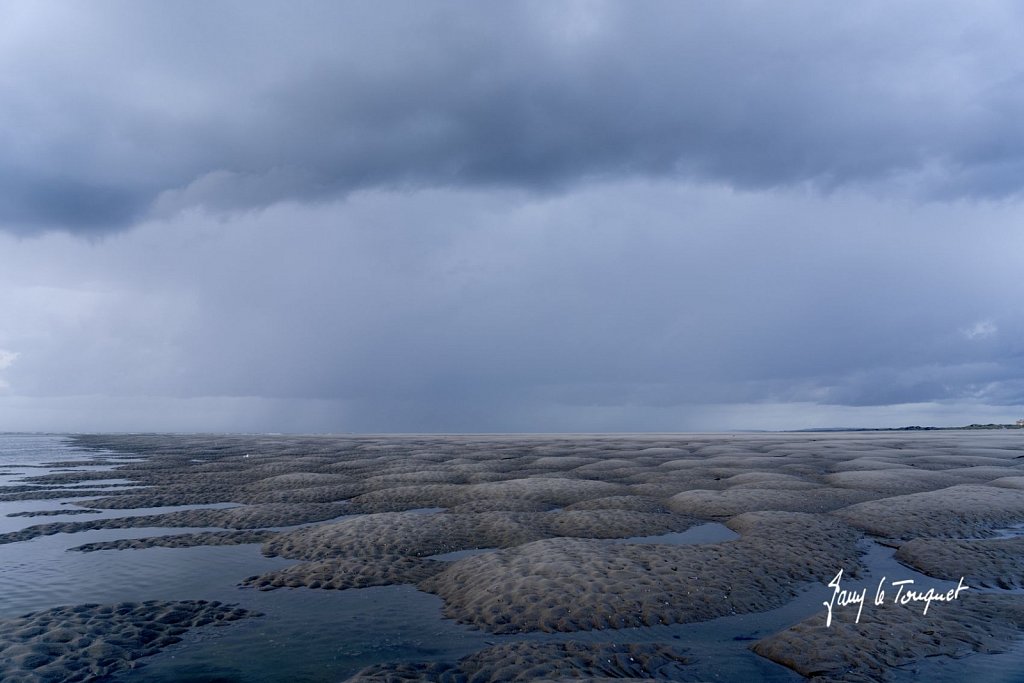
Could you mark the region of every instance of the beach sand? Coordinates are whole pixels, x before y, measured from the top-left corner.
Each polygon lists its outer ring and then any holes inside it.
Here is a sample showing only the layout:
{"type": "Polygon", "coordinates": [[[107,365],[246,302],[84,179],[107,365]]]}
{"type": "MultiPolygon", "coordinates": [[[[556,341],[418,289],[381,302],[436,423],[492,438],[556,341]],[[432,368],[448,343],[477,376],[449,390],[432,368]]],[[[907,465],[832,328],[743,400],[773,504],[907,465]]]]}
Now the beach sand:
{"type": "MultiPolygon", "coordinates": [[[[100,530],[174,528],[178,533],[71,544],[73,551],[104,552],[259,543],[265,555],[295,561],[289,566],[235,580],[248,589],[350,590],[407,583],[443,599],[443,616],[497,635],[608,633],[614,642],[507,642],[446,661],[384,662],[360,671],[352,680],[474,680],[647,679],[698,680],[714,667],[687,654],[686,642],[633,642],[647,628],[747,615],[755,625],[760,614],[786,606],[812,590],[819,605],[833,594],[827,584],[841,568],[852,581],[871,574],[863,554],[872,543],[892,547],[897,560],[942,584],[963,577],[972,588],[954,602],[932,604],[926,616],[912,606],[867,606],[858,624],[846,612],[826,628],[823,608],[775,633],[756,638],[752,652],[806,676],[830,680],[882,680],[925,657],[992,652],[1024,640],[1024,585],[1022,540],[1005,531],[1024,522],[1024,432],[991,433],[942,431],[716,435],[570,436],[239,436],[95,435],[75,437],[76,445],[104,454],[94,465],[115,465],[114,472],[55,471],[0,489],[0,501],[44,501],[67,497],[74,483],[77,509],[37,509],[18,530],[0,534],[0,549],[46,537],[100,530]],[[631,538],[676,534],[709,522],[720,522],[739,535],[727,541],[693,544],[613,542],[631,538]],[[212,503],[232,506],[119,516],[112,511],[212,503]],[[86,488],[113,476],[132,483],[117,489],[86,488]],[[32,523],[61,513],[76,513],[77,519],[32,523]],[[449,561],[434,556],[481,549],[449,561]]],[[[103,674],[161,649],[183,629],[250,615],[219,604],[148,604],[139,606],[76,606],[0,622],[4,680],[54,680],[45,673],[62,669],[103,674]]]]}
{"type": "Polygon", "coordinates": [[[103,606],[87,604],[36,612],[0,622],[0,680],[11,683],[42,683],[52,681],[89,681],[131,667],[140,659],[180,640],[180,636],[190,629],[229,622],[253,615],[245,610],[205,601],[186,601],[170,602],[149,601],[142,603],[123,603],[103,606]]]}

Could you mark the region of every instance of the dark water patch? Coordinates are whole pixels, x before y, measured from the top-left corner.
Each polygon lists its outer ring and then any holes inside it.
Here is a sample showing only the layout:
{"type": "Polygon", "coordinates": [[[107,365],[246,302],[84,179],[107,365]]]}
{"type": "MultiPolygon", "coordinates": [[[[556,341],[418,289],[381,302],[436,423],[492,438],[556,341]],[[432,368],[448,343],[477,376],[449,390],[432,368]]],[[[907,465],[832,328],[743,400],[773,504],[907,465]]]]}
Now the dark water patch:
{"type": "Polygon", "coordinates": [[[5,557],[0,564],[0,618],[65,604],[118,602],[122,601],[204,599],[230,602],[236,600],[240,590],[236,586],[237,582],[249,575],[281,569],[295,563],[289,560],[263,557],[259,545],[209,546],[182,548],[153,548],[119,552],[67,552],[69,548],[86,543],[201,531],[205,529],[138,528],[130,530],[108,529],[72,534],[58,534],[0,548],[5,557]]]}
{"type": "Polygon", "coordinates": [[[122,682],[170,683],[185,680],[208,681],[214,678],[251,683],[276,683],[282,681],[322,683],[341,681],[368,665],[384,662],[431,660],[454,660],[485,647],[490,636],[441,618],[441,599],[407,586],[390,586],[344,591],[320,591],[305,589],[286,589],[270,592],[248,590],[237,593],[235,601],[242,607],[264,613],[262,618],[239,623],[215,633],[196,633],[146,661],[142,668],[121,674],[111,680],[122,682]]]}
{"type": "Polygon", "coordinates": [[[935,683],[963,683],[967,680],[989,683],[1021,683],[1024,679],[1024,639],[1003,652],[993,654],[975,655],[957,659],[946,656],[930,657],[906,666],[891,670],[891,680],[895,683],[910,683],[918,681],[927,681],[935,683]]]}
{"type": "MultiPolygon", "coordinates": [[[[162,683],[184,680],[211,680],[215,677],[248,682],[305,681],[311,683],[341,681],[369,665],[390,662],[455,662],[460,658],[495,644],[523,642],[540,644],[557,642],[610,643],[620,642],[663,643],[680,646],[693,653],[698,680],[743,680],[792,683],[803,679],[795,673],[749,652],[747,640],[733,638],[737,625],[731,617],[685,627],[659,627],[567,634],[532,634],[501,636],[486,634],[441,617],[442,601],[406,585],[336,592],[299,589],[244,593],[235,601],[242,607],[263,612],[265,617],[215,633],[192,633],[182,642],[147,660],[142,668],[116,676],[115,681],[152,681],[162,683]]],[[[789,617],[783,607],[775,616],[789,617]]]]}

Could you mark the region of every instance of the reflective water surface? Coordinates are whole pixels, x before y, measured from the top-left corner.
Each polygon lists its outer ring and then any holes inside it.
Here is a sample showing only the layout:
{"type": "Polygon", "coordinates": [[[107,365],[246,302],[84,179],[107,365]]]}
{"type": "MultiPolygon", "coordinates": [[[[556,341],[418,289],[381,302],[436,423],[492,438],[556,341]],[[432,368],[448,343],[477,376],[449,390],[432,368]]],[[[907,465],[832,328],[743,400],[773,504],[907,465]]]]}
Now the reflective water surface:
{"type": "MultiPolygon", "coordinates": [[[[207,599],[235,603],[264,615],[217,628],[192,630],[180,643],[142,661],[143,667],[114,676],[115,681],[293,681],[314,683],[343,680],[369,664],[400,661],[452,661],[493,644],[512,641],[672,642],[686,649],[696,659],[695,670],[706,680],[801,681],[801,676],[753,654],[749,644],[822,610],[830,589],[814,584],[782,608],[759,614],[735,615],[696,624],[564,634],[525,634],[494,636],[442,617],[442,600],[407,585],[340,591],[285,589],[265,592],[237,587],[243,578],[288,566],[294,561],[263,557],[257,544],[184,548],[158,548],[124,551],[71,552],[67,549],[91,542],[201,531],[196,528],[129,528],[63,533],[0,546],[0,619],[61,605],[129,601],[207,599]]],[[[42,435],[0,435],[0,487],[25,486],[24,479],[53,471],[100,470],[116,465],[85,464],[103,458],[105,454],[75,449],[63,437],[42,435]],[[61,467],[45,466],[60,461],[61,467]]],[[[108,480],[44,486],[67,490],[67,497],[44,500],[0,501],[0,534],[40,524],[145,515],[182,509],[232,507],[231,503],[27,517],[11,513],[84,509],[75,489],[133,484],[114,475],[108,480]]],[[[1020,681],[1024,660],[1024,645],[1001,655],[970,658],[970,663],[941,657],[893,673],[896,680],[961,681],[966,671],[978,671],[978,680],[1020,681]]],[[[848,580],[849,587],[874,586],[881,576],[918,579],[931,586],[946,585],[896,563],[891,548],[865,542],[867,573],[848,580]]],[[[738,535],[720,523],[709,523],[678,533],[622,539],[608,543],[676,544],[728,542],[738,535]]],[[[450,561],[492,550],[483,547],[434,557],[450,561]]],[[[435,515],[442,508],[427,508],[415,512],[435,515]]]]}

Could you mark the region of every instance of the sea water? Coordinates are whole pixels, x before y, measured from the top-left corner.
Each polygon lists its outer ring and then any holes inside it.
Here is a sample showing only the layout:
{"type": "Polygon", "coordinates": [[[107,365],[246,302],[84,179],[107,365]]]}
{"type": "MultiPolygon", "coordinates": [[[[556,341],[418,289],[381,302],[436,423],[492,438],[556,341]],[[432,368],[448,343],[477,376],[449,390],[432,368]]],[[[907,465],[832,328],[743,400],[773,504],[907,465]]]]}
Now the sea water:
{"type": "MultiPolygon", "coordinates": [[[[243,578],[295,564],[292,560],[263,557],[259,544],[76,552],[68,549],[91,542],[200,531],[196,528],[131,528],[62,533],[0,546],[0,619],[63,605],[128,601],[205,599],[233,603],[263,615],[218,627],[194,629],[181,642],[139,662],[141,667],[114,675],[115,681],[250,681],[256,683],[294,681],[314,683],[343,680],[370,664],[405,661],[453,661],[493,644],[523,640],[565,640],[635,642],[663,640],[686,648],[680,627],[571,634],[531,634],[496,636],[442,617],[442,599],[407,585],[336,591],[299,588],[264,591],[237,586],[243,578]]],[[[45,435],[0,435],[0,486],[25,486],[24,478],[59,471],[113,468],[123,457],[111,458],[109,465],[84,464],[103,459],[104,454],[75,448],[64,437],[45,435]],[[83,462],[82,466],[68,466],[69,461],[83,462]],[[46,466],[59,460],[60,468],[46,466]]],[[[15,512],[85,508],[71,485],[63,485],[67,498],[0,502],[0,532],[15,531],[35,524],[132,516],[195,508],[225,507],[231,504],[102,511],[98,514],[33,517],[7,517],[15,512]]],[[[750,654],[745,644],[725,637],[715,649],[734,664],[724,670],[762,680],[794,681],[800,678],[788,670],[750,654]]],[[[693,535],[695,542],[733,533],[723,527],[693,535]]],[[[438,513],[431,509],[410,511],[413,515],[438,513]]],[[[666,535],[664,542],[681,542],[673,535],[666,535]]],[[[716,663],[708,671],[723,669],[716,663]]]]}
{"type": "MultiPolygon", "coordinates": [[[[705,680],[800,681],[800,675],[751,653],[749,644],[820,611],[827,587],[805,586],[799,596],[782,607],[765,613],[728,616],[703,623],[562,634],[535,633],[495,636],[442,617],[442,599],[407,585],[336,591],[299,588],[262,591],[237,586],[246,577],[289,566],[295,561],[263,557],[259,544],[82,552],[68,550],[84,543],[204,530],[195,528],[127,528],[52,535],[0,546],[0,620],[61,605],[151,600],[216,600],[240,605],[263,616],[187,632],[181,642],[139,662],[139,668],[118,673],[111,680],[125,682],[247,681],[252,683],[341,681],[370,664],[404,661],[453,661],[491,645],[515,641],[662,642],[679,646],[695,659],[694,673],[705,680]]],[[[25,486],[25,478],[55,471],[113,469],[125,456],[109,454],[109,464],[86,464],[104,460],[105,453],[79,449],[59,435],[0,435],[0,487],[25,486]],[[62,461],[58,469],[47,464],[62,461]]],[[[84,509],[73,485],[60,485],[69,495],[58,499],[0,502],[0,532],[16,531],[35,524],[151,514],[181,509],[225,507],[229,504],[103,511],[99,514],[9,518],[11,512],[84,509]]],[[[1024,648],[1015,648],[1005,655],[930,662],[922,665],[932,681],[958,681],[984,658],[987,678],[1011,681],[1024,660],[1024,648]]],[[[706,524],[686,532],[618,540],[625,543],[670,544],[727,542],[737,535],[721,524],[706,524]]],[[[894,561],[891,549],[867,542],[865,562],[869,570],[859,583],[868,584],[880,574],[917,576],[894,561]]],[[[453,560],[489,549],[480,549],[437,559],[453,560]]],[[[112,472],[113,486],[132,485],[112,472]]]]}

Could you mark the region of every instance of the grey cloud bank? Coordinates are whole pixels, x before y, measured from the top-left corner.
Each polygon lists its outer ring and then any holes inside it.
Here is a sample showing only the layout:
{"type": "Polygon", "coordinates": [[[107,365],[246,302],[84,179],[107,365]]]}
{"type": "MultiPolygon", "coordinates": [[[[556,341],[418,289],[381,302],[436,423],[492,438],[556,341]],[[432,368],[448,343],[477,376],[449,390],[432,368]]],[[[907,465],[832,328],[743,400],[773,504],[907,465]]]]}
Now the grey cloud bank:
{"type": "Polygon", "coordinates": [[[335,197],[367,187],[517,187],[556,192],[593,178],[656,177],[711,181],[751,189],[810,183],[825,189],[851,184],[882,186],[900,182],[929,197],[1002,197],[1019,194],[1024,160],[1020,59],[1023,21],[1014,3],[861,3],[842,7],[810,3],[695,3],[527,2],[510,4],[380,3],[195,3],[115,2],[89,7],[42,2],[9,4],[1,61],[6,88],[0,112],[6,152],[0,162],[0,224],[19,234],[46,229],[101,231],[124,228],[152,212],[162,215],[196,205],[219,211],[335,197]]]}
{"type": "Polygon", "coordinates": [[[228,219],[199,212],[147,223],[97,244],[58,234],[32,240],[2,239],[3,253],[19,254],[3,275],[4,309],[9,312],[0,347],[20,353],[0,374],[23,397],[111,395],[172,398],[173,412],[158,411],[160,426],[216,396],[219,410],[237,416],[274,412],[255,406],[288,405],[266,429],[313,431],[455,431],[745,428],[817,425],[812,405],[866,407],[893,404],[931,404],[925,415],[1013,415],[1023,402],[1019,303],[1012,297],[1020,271],[1019,207],[911,207],[858,195],[821,197],[806,193],[754,193],[662,183],[612,183],[549,198],[478,191],[365,192],[337,204],[285,204],[228,219]],[[801,405],[788,422],[779,418],[781,404],[801,405]],[[976,223],[969,241],[961,236],[966,222],[976,223]]]}
{"type": "Polygon", "coordinates": [[[682,430],[1004,422],[1024,415],[1024,309],[1018,295],[1023,271],[1021,20],[1013,3],[866,3],[842,7],[809,3],[303,3],[112,3],[90,5],[7,2],[0,30],[0,137],[0,430],[539,431],[682,430]]]}

